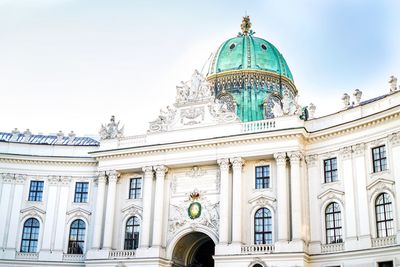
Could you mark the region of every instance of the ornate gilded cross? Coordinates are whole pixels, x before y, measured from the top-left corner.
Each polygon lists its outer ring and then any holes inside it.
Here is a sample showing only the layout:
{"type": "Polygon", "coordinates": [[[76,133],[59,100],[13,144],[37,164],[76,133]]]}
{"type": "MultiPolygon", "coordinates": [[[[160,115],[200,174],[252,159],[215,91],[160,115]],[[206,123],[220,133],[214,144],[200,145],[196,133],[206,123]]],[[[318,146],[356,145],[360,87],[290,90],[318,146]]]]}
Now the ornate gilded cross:
{"type": "Polygon", "coordinates": [[[251,27],[250,17],[247,15],[245,16],[244,16],[242,20],[241,27],[242,32],[244,35],[248,35],[250,31],[251,27]]]}

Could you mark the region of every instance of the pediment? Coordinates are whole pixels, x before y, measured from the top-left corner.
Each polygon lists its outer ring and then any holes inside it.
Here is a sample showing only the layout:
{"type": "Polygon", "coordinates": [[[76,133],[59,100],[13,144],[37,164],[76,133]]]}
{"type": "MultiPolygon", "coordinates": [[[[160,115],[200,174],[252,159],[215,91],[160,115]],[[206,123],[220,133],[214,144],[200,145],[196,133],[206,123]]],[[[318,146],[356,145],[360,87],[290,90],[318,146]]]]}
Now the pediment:
{"type": "Polygon", "coordinates": [[[331,189],[328,189],[323,192],[316,197],[319,199],[321,199],[325,197],[330,195],[330,196],[334,195],[335,196],[343,196],[345,193],[343,191],[335,189],[329,188],[331,189]]]}
{"type": "Polygon", "coordinates": [[[142,207],[139,206],[135,204],[132,204],[126,207],[121,210],[123,214],[124,213],[130,211],[142,211],[142,207]]]}
{"type": "Polygon", "coordinates": [[[392,180],[383,178],[379,178],[375,180],[367,186],[367,189],[370,190],[378,186],[392,186],[395,182],[392,180]]]}
{"type": "Polygon", "coordinates": [[[30,207],[26,208],[21,210],[20,213],[30,213],[28,212],[42,214],[44,215],[47,212],[37,207],[33,206],[30,207]]]}
{"type": "Polygon", "coordinates": [[[89,211],[79,207],[77,208],[76,208],[66,212],[67,215],[76,214],[83,214],[88,215],[88,216],[92,214],[93,213],[89,211]]]}
{"type": "Polygon", "coordinates": [[[248,203],[251,204],[255,202],[259,202],[260,203],[264,202],[268,203],[268,202],[272,203],[276,201],[276,198],[275,198],[262,194],[259,195],[254,197],[249,200],[248,203]]]}

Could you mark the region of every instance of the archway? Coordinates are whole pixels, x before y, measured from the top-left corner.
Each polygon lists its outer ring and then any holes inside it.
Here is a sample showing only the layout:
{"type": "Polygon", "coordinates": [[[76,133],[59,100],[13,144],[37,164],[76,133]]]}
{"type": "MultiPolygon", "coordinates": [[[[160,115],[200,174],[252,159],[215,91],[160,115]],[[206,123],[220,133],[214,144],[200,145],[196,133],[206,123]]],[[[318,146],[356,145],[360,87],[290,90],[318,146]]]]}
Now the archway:
{"type": "Polygon", "coordinates": [[[191,232],[180,239],[176,244],[172,255],[173,267],[214,267],[214,263],[213,256],[215,252],[215,245],[212,239],[207,235],[203,233],[199,232],[191,232]]]}

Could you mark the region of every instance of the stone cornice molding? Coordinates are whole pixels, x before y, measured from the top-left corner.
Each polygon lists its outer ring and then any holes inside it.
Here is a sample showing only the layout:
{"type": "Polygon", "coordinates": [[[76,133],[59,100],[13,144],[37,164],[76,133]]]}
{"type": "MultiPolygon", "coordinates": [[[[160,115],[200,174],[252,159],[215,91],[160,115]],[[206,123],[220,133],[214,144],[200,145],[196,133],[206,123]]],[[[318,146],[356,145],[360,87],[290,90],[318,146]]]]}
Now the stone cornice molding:
{"type": "Polygon", "coordinates": [[[241,170],[243,165],[245,164],[245,161],[240,157],[234,157],[236,158],[231,158],[230,161],[232,165],[233,170],[234,169],[241,170]]]}
{"type": "Polygon", "coordinates": [[[227,158],[220,158],[222,159],[218,159],[217,162],[220,167],[220,170],[223,171],[228,171],[229,169],[229,159],[227,158]]]}
{"type": "Polygon", "coordinates": [[[276,152],[278,153],[274,153],[273,156],[275,159],[277,164],[280,165],[285,165],[286,163],[286,152],[276,152]]]}
{"type": "Polygon", "coordinates": [[[0,162],[6,163],[17,164],[27,164],[42,165],[65,166],[97,166],[98,161],[93,158],[86,158],[78,159],[80,158],[70,159],[60,159],[48,157],[43,158],[34,158],[38,156],[24,156],[8,154],[0,154],[0,162]]]}
{"type": "MultiPolygon", "coordinates": [[[[346,127],[346,123],[347,124],[354,124],[354,121],[349,122],[345,123],[345,125],[335,126],[342,129],[335,130],[330,128],[321,130],[319,131],[310,133],[309,137],[307,140],[308,143],[313,143],[328,139],[332,137],[335,137],[343,135],[350,134],[353,132],[360,130],[365,130],[365,128],[375,126],[379,124],[387,122],[391,120],[398,119],[400,116],[400,111],[395,111],[388,115],[377,118],[372,118],[368,117],[356,119],[355,121],[359,121],[361,122],[357,125],[351,126],[346,127]],[[365,121],[363,122],[363,123],[361,121],[365,121]]],[[[375,117],[380,115],[379,113],[377,114],[373,114],[375,117]]],[[[384,110],[384,112],[388,110],[384,110]]]]}
{"type": "Polygon", "coordinates": [[[318,164],[316,164],[318,160],[318,155],[314,154],[312,155],[307,155],[305,158],[305,160],[308,166],[310,167],[314,167],[318,164]]]}
{"type": "Polygon", "coordinates": [[[183,142],[183,144],[179,143],[173,145],[169,144],[164,144],[153,146],[143,146],[135,148],[130,147],[121,149],[117,151],[100,151],[95,153],[102,153],[96,158],[99,160],[112,160],[114,159],[131,157],[142,156],[154,154],[160,154],[183,151],[208,148],[216,148],[220,146],[247,144],[250,144],[260,142],[271,141],[286,140],[296,138],[303,138],[306,133],[303,128],[302,133],[291,133],[296,130],[288,129],[282,129],[282,133],[272,132],[254,133],[250,133],[248,137],[244,137],[243,135],[235,136],[230,137],[234,140],[216,141],[211,138],[209,139],[213,141],[212,143],[207,143],[207,140],[199,140],[183,142]],[[104,154],[108,152],[113,154],[104,154]],[[264,136],[269,135],[271,136],[264,136]],[[131,151],[136,150],[138,151],[131,151]]]}

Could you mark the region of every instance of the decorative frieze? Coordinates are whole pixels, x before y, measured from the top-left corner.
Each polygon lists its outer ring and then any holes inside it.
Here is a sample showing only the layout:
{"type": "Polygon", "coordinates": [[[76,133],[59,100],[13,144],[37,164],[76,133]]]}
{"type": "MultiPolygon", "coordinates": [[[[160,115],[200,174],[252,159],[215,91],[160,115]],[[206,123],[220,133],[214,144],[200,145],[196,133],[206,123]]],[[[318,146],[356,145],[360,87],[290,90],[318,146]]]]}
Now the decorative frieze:
{"type": "Polygon", "coordinates": [[[357,144],[353,146],[352,145],[352,150],[355,156],[363,156],[365,154],[365,150],[366,146],[364,143],[359,143],[361,144],[357,144]]]}
{"type": "Polygon", "coordinates": [[[393,133],[387,136],[388,140],[392,146],[396,146],[400,144],[400,132],[395,132],[397,133],[393,133]]]}
{"type": "Polygon", "coordinates": [[[190,171],[186,172],[186,175],[193,178],[197,178],[205,175],[206,173],[206,171],[197,166],[194,166],[190,171]]]}
{"type": "Polygon", "coordinates": [[[27,175],[21,174],[14,174],[8,173],[4,173],[0,175],[3,181],[3,183],[16,184],[22,184],[26,181],[27,177],[27,175]]]}

